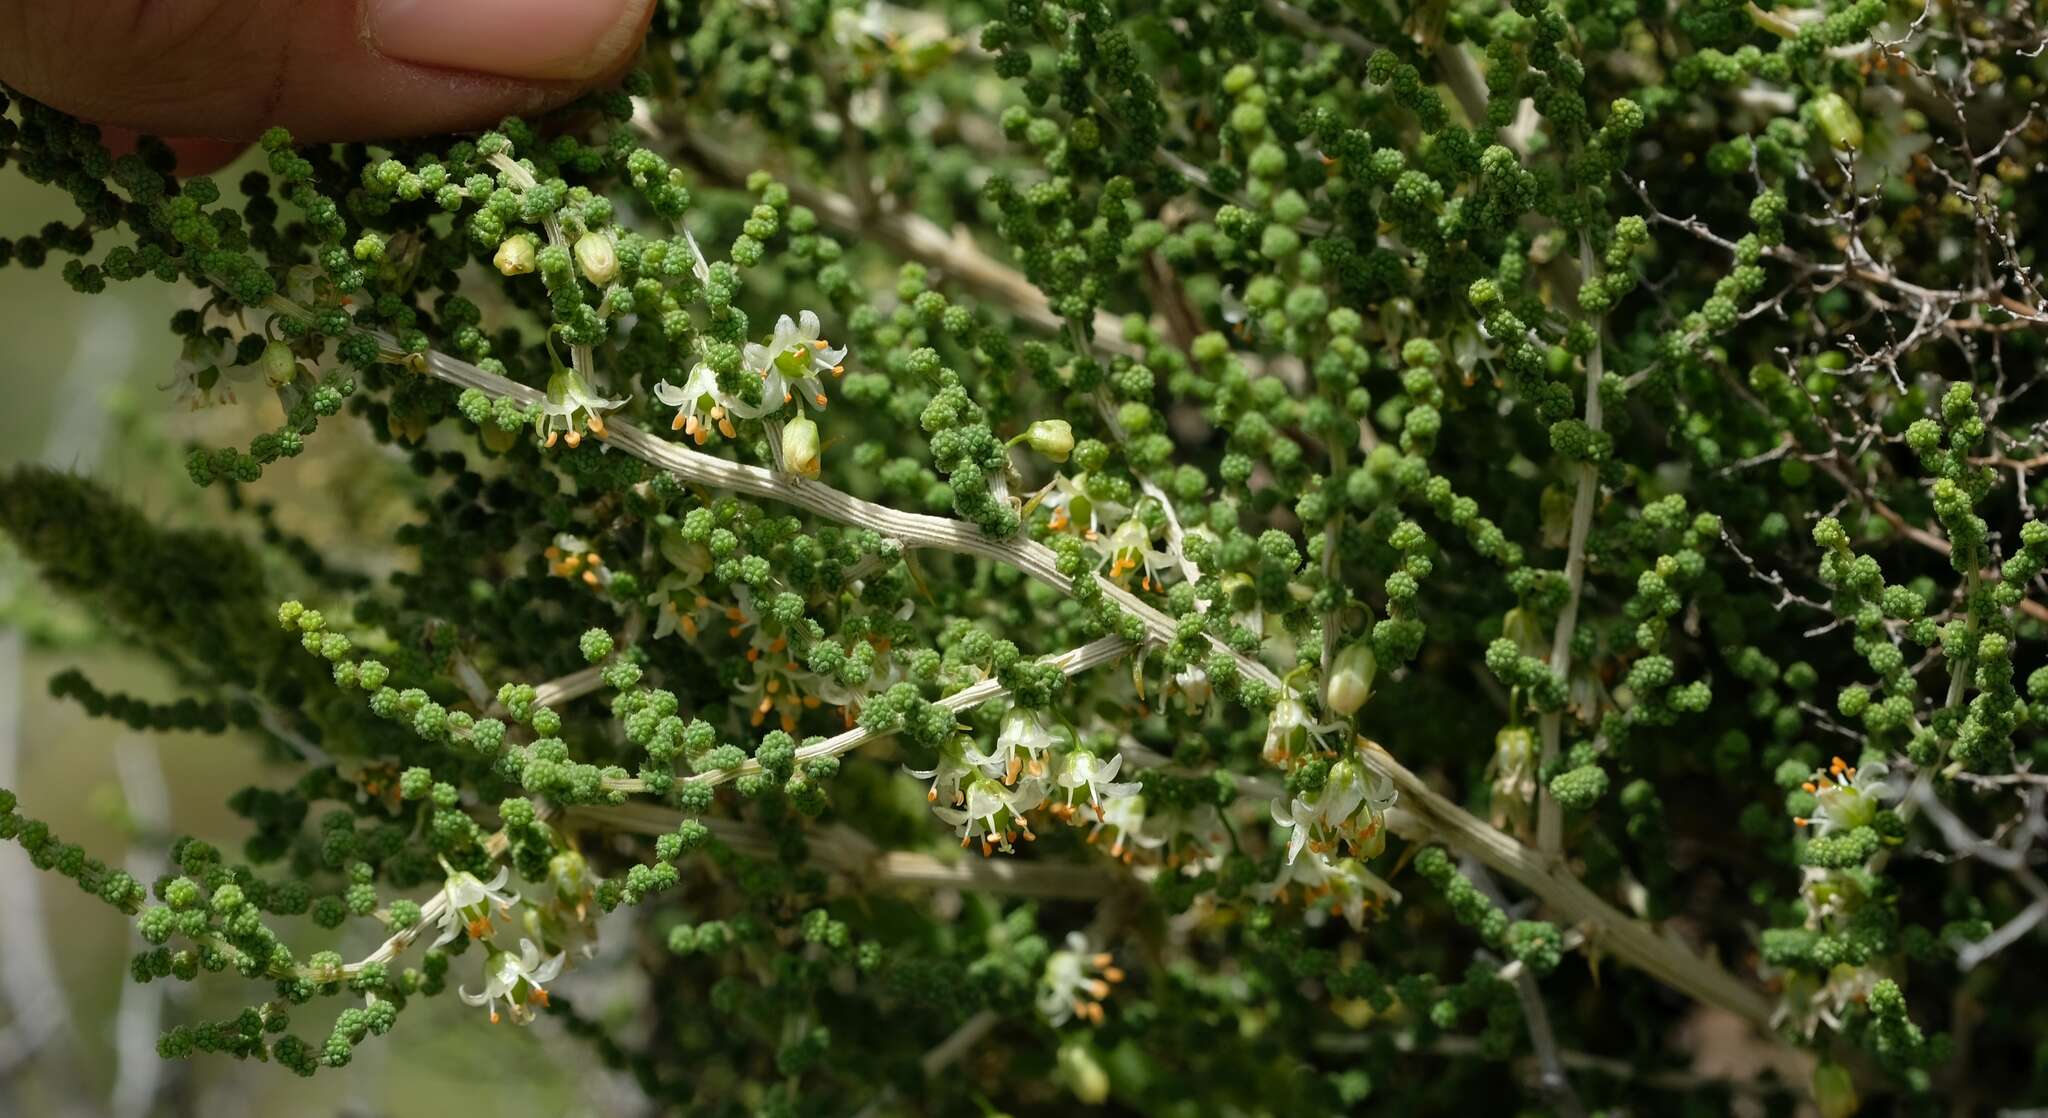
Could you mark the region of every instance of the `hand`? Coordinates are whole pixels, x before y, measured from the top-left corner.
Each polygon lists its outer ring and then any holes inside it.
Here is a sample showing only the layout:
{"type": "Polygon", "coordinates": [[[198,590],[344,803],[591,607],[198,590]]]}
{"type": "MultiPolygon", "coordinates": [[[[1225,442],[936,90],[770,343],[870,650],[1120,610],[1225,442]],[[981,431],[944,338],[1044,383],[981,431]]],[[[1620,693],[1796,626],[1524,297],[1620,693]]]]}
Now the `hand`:
{"type": "Polygon", "coordinates": [[[52,106],[102,125],[111,145],[125,146],[137,131],[163,136],[179,151],[181,174],[219,167],[267,127],[282,125],[303,141],[367,139],[483,127],[509,114],[529,114],[566,102],[587,88],[608,82],[631,65],[655,0],[0,0],[0,81],[52,106]]]}

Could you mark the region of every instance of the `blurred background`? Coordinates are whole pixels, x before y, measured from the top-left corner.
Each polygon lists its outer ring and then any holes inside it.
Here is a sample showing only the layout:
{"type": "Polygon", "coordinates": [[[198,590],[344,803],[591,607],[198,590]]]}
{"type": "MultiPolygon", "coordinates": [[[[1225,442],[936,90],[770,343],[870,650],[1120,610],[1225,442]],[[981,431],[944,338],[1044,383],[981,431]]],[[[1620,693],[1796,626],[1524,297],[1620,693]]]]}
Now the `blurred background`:
{"type": "MultiPolygon", "coordinates": [[[[353,1066],[305,1081],[277,1067],[213,1056],[167,1063],[156,1056],[156,1036],[172,1024],[229,1016],[270,994],[265,983],[135,984],[128,980],[127,959],[141,946],[131,922],[60,877],[35,871],[17,845],[0,843],[0,1115],[56,1118],[281,1115],[411,1116],[456,1113],[630,1114],[644,1106],[629,1085],[598,1067],[587,1048],[547,1020],[528,1028],[489,1025],[483,1012],[446,996],[414,1006],[401,1030],[359,1046],[353,1066]]],[[[48,695],[48,680],[68,668],[81,668],[100,688],[167,703],[182,696],[160,665],[99,625],[88,607],[53,598],[0,536],[0,785],[19,792],[23,811],[148,884],[160,873],[171,838],[186,833],[237,852],[246,832],[224,801],[243,785],[282,786],[297,772],[265,761],[260,743],[242,735],[139,733],[48,695]]],[[[163,389],[179,350],[165,324],[191,296],[148,278],[86,298],[62,283],[58,259],[36,271],[0,268],[0,469],[34,461],[92,476],[160,521],[224,528],[256,540],[251,517],[229,515],[223,493],[194,488],[181,465],[188,445],[240,443],[279,420],[279,403],[267,392],[245,391],[236,405],[184,412],[163,389]]],[[[245,495],[275,503],[278,525],[310,539],[328,559],[369,573],[389,569],[396,556],[378,545],[408,509],[413,478],[396,451],[365,438],[359,422],[326,425],[304,456],[273,466],[245,495]]],[[[78,216],[62,192],[28,183],[10,168],[0,170],[0,235],[17,235],[78,216]]],[[[612,952],[563,981],[586,1014],[608,1003],[627,1011],[633,981],[612,952]]],[[[367,929],[324,931],[304,921],[285,934],[301,955],[329,947],[356,958],[374,946],[367,929]]],[[[230,168],[217,177],[230,187],[244,168],[230,168]]],[[[277,586],[290,587],[290,567],[279,564],[277,586]]]]}

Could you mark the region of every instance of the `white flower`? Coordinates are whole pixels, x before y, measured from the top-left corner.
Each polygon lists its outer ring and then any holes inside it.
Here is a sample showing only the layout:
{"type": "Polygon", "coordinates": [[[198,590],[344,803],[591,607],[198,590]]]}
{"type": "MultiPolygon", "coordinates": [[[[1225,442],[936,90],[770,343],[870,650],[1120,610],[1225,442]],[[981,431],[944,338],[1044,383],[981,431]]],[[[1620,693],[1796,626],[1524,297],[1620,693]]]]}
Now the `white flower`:
{"type": "Polygon", "coordinates": [[[501,1019],[495,1002],[503,1000],[513,1021],[520,1024],[528,1023],[534,1016],[531,1005],[547,1006],[549,998],[543,986],[558,976],[566,957],[560,953],[545,958],[531,939],[521,938],[519,955],[492,948],[485,964],[485,987],[474,994],[465,987],[458,991],[465,1003],[475,1006],[490,1006],[491,1021],[495,1024],[501,1019]]]}
{"type": "Polygon", "coordinates": [[[256,370],[232,364],[232,355],[224,344],[211,336],[203,334],[185,339],[180,355],[172,370],[172,380],[160,387],[164,390],[177,390],[177,404],[194,411],[236,402],[231,383],[248,381],[254,378],[256,370]]]}
{"type": "Polygon", "coordinates": [[[1013,788],[1007,788],[984,774],[977,774],[966,787],[964,808],[936,807],[933,812],[943,821],[954,826],[964,845],[979,837],[984,857],[999,848],[1008,853],[1019,833],[1028,841],[1036,838],[1023,815],[1043,804],[1047,784],[1041,779],[1032,777],[1022,780],[1013,788]]]}
{"type": "Polygon", "coordinates": [[[908,774],[918,779],[931,781],[927,796],[928,802],[935,803],[943,802],[950,806],[960,805],[965,798],[961,789],[963,782],[975,775],[975,769],[967,762],[959,739],[954,739],[941,746],[937,762],[931,770],[904,769],[908,774]]]}
{"type": "Polygon", "coordinates": [[[1847,765],[1841,757],[1834,757],[1828,770],[1802,786],[1816,797],[1816,807],[1812,819],[1796,820],[1802,826],[1812,824],[1819,835],[1851,830],[1872,823],[1883,803],[1900,798],[1904,790],[1883,762],[1873,762],[1859,768],[1847,765]]]}
{"type": "Polygon", "coordinates": [[[1138,849],[1154,849],[1165,844],[1166,836],[1145,833],[1148,820],[1148,805],[1142,793],[1112,799],[1108,804],[1096,806],[1096,821],[1086,840],[1092,844],[1098,841],[1105,828],[1113,833],[1110,855],[1130,862],[1138,849]]]}
{"type": "Polygon", "coordinates": [[[658,382],[654,390],[656,397],[662,404],[678,409],[672,423],[672,429],[683,431],[701,446],[706,441],[709,429],[714,426],[727,438],[735,437],[735,430],[728,416],[723,396],[719,390],[715,372],[707,365],[700,363],[694,367],[681,387],[673,386],[665,380],[658,382]],[[708,416],[708,420],[698,417],[701,410],[708,416]]]}
{"type": "Polygon", "coordinates": [[[1072,932],[1066,938],[1064,948],[1051,953],[1040,981],[1036,1002],[1038,1010],[1056,1028],[1077,1017],[1099,1025],[1103,1017],[1102,1001],[1110,995],[1112,984],[1121,982],[1125,976],[1108,952],[1093,952],[1081,932],[1072,932]]]}
{"type": "Polygon", "coordinates": [[[1760,969],[1764,978],[1782,980],[1783,986],[1778,1005],[1772,1010],[1771,1025],[1774,1029],[1789,1024],[1808,1039],[1813,1038],[1821,1023],[1838,1032],[1849,1009],[1865,1001],[1883,975],[1870,967],[1841,963],[1831,968],[1824,981],[1803,970],[1780,971],[1768,965],[1760,969]]]}
{"type": "Polygon", "coordinates": [[[1534,734],[1525,726],[1507,726],[1497,731],[1492,766],[1494,774],[1492,785],[1492,817],[1496,825],[1519,832],[1528,823],[1531,807],[1535,801],[1538,752],[1534,734]]]}
{"type": "Polygon", "coordinates": [[[562,578],[579,579],[594,589],[601,589],[610,583],[611,575],[601,556],[579,537],[566,533],[558,533],[543,554],[549,564],[550,573],[562,578]]]}
{"type": "Polygon", "coordinates": [[[1043,776],[1045,772],[1044,756],[1047,751],[1069,740],[1069,736],[1048,726],[1042,715],[1020,708],[1012,708],[1005,716],[994,747],[986,753],[970,747],[965,754],[967,760],[1007,784],[1015,784],[1020,773],[1028,770],[1031,775],[1043,776]]]}
{"type": "Polygon", "coordinates": [[[1362,858],[1373,856],[1384,846],[1384,814],[1398,799],[1390,777],[1370,765],[1348,757],[1333,763],[1321,790],[1288,800],[1276,799],[1272,806],[1273,821],[1290,831],[1286,858],[1291,864],[1305,847],[1323,855],[1332,852],[1340,839],[1349,841],[1362,858]]]}
{"type": "Polygon", "coordinates": [[[1088,802],[1099,810],[1103,799],[1115,799],[1135,794],[1141,786],[1136,782],[1113,782],[1124,760],[1120,754],[1104,761],[1085,748],[1075,748],[1062,756],[1056,781],[1057,785],[1066,790],[1066,807],[1070,815],[1077,794],[1085,789],[1088,802]]]}
{"type": "Polygon", "coordinates": [[[536,421],[536,433],[544,437],[546,446],[553,447],[561,437],[573,448],[580,444],[583,428],[600,439],[606,436],[602,413],[623,406],[628,398],[606,398],[594,392],[574,370],[562,369],[549,379],[541,416],[536,421]]]}
{"type": "Polygon", "coordinates": [[[1307,708],[1292,692],[1287,692],[1276,704],[1269,715],[1267,732],[1263,743],[1262,756],[1268,764],[1281,765],[1306,748],[1318,730],[1307,708]]]}
{"type": "Polygon", "coordinates": [[[1287,901],[1298,895],[1305,907],[1304,921],[1311,926],[1320,926],[1331,915],[1342,916],[1354,930],[1362,930],[1368,914],[1375,905],[1399,902],[1400,894],[1359,861],[1352,859],[1328,859],[1312,852],[1307,857],[1283,864],[1274,880],[1254,887],[1254,896],[1262,902],[1287,901]]]}
{"type": "Polygon", "coordinates": [[[1103,517],[1120,516],[1129,510],[1118,502],[1094,499],[1086,492],[1085,475],[1079,480],[1062,474],[1057,476],[1033,500],[1033,506],[1040,505],[1050,510],[1049,529],[1062,532],[1071,524],[1081,525],[1083,538],[1093,540],[1098,536],[1103,517]]]}
{"type": "Polygon", "coordinates": [[[1161,570],[1171,569],[1170,556],[1152,547],[1150,531],[1138,516],[1126,517],[1101,548],[1110,563],[1109,578],[1120,581],[1129,573],[1142,570],[1141,587],[1146,590],[1162,589],[1161,570]]]}
{"type": "Polygon", "coordinates": [[[1205,705],[1212,693],[1212,684],[1204,669],[1192,664],[1173,675],[1172,686],[1181,693],[1186,706],[1190,711],[1199,710],[1205,705]]]}
{"type": "Polygon", "coordinates": [[[804,309],[796,321],[782,314],[767,345],[748,344],[744,351],[745,366],[762,377],[762,402],[756,407],[733,401],[731,411],[743,418],[758,418],[782,407],[792,399],[795,390],[802,389],[807,403],[822,409],[827,401],[819,378],[822,373],[843,374],[846,349],[833,349],[820,337],[821,323],[816,313],[804,309]]]}
{"type": "Polygon", "coordinates": [[[509,913],[511,907],[521,901],[518,894],[504,889],[509,875],[508,867],[501,865],[489,883],[485,883],[469,872],[453,870],[444,860],[442,864],[447,873],[442,892],[445,905],[439,917],[440,936],[432,946],[439,947],[457,938],[465,928],[473,938],[483,939],[491,933],[490,909],[495,906],[501,916],[509,913]]]}

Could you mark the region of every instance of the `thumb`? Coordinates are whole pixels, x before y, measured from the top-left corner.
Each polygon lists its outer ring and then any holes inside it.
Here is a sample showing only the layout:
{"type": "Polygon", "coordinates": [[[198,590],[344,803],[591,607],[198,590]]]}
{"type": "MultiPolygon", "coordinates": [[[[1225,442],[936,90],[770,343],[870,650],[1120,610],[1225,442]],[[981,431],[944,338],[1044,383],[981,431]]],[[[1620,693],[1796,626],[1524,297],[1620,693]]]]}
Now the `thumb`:
{"type": "Polygon", "coordinates": [[[172,137],[243,141],[279,124],[305,140],[349,140],[461,130],[552,107],[628,68],[650,18],[654,0],[0,0],[0,79],[31,97],[91,121],[172,137]]]}

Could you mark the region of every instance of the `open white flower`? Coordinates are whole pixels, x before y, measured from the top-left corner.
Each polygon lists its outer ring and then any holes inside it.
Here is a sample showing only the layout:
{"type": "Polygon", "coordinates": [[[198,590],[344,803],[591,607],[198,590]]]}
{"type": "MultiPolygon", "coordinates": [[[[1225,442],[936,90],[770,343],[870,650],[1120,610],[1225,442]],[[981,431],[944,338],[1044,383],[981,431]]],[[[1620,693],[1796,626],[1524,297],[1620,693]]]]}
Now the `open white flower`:
{"type": "Polygon", "coordinates": [[[1834,757],[1828,770],[1802,786],[1816,797],[1816,807],[1812,818],[1794,821],[1803,826],[1811,824],[1819,835],[1852,830],[1872,823],[1883,804],[1901,797],[1905,790],[1883,762],[1873,762],[1860,767],[1850,766],[1841,757],[1834,757]]]}
{"type": "Polygon", "coordinates": [[[742,418],[759,418],[784,406],[800,389],[808,405],[823,408],[827,401],[820,378],[821,374],[843,375],[845,348],[832,349],[821,336],[821,322],[815,313],[805,309],[795,321],[785,314],[779,317],[768,345],[748,344],[744,351],[745,366],[762,377],[762,399],[760,405],[747,405],[734,400],[730,409],[742,418]]]}
{"type": "Polygon", "coordinates": [[[555,373],[549,380],[541,415],[536,422],[536,433],[545,438],[545,445],[552,448],[560,437],[573,448],[580,444],[584,430],[599,438],[606,436],[602,413],[622,407],[629,398],[606,398],[593,391],[578,373],[569,368],[555,373]]]}
{"type": "Polygon", "coordinates": [[[177,390],[177,404],[193,411],[236,402],[232,384],[253,380],[257,372],[252,367],[233,365],[233,354],[221,341],[203,334],[185,339],[179,358],[173,365],[172,380],[160,387],[165,390],[177,390]]]}
{"type": "Polygon", "coordinates": [[[1304,906],[1304,922],[1311,926],[1320,926],[1331,916],[1342,916],[1354,930],[1361,930],[1375,905],[1399,902],[1400,894],[1362,863],[1350,858],[1329,859],[1311,851],[1308,856],[1282,864],[1275,878],[1252,889],[1254,897],[1262,902],[1299,900],[1304,906]]]}
{"type": "Polygon", "coordinates": [[[492,948],[485,963],[485,988],[473,993],[464,986],[457,991],[465,1003],[475,1006],[489,1006],[492,1024],[501,1020],[496,1002],[504,1001],[508,1014],[515,1023],[524,1024],[533,1020],[533,1005],[545,1007],[549,1001],[544,986],[558,975],[564,965],[565,955],[560,953],[545,958],[531,939],[521,938],[519,954],[492,948]]]}
{"type": "Polygon", "coordinates": [[[1008,853],[1019,835],[1027,841],[1036,838],[1024,814],[1040,806],[1045,799],[1046,783],[1041,779],[1029,776],[1010,789],[984,774],[976,774],[966,787],[964,808],[938,807],[933,810],[940,819],[954,826],[964,845],[979,837],[984,857],[999,848],[1008,853]]]}
{"type": "Polygon", "coordinates": [[[486,883],[467,871],[455,870],[442,860],[447,875],[442,892],[445,905],[439,916],[440,936],[432,946],[439,947],[455,939],[466,929],[472,938],[486,938],[492,932],[491,911],[494,907],[500,916],[506,915],[521,899],[517,893],[505,889],[509,874],[508,868],[501,864],[490,882],[486,883]]]}
{"type": "Polygon", "coordinates": [[[1084,791],[1088,802],[1099,810],[1102,801],[1134,795],[1141,787],[1138,782],[1114,782],[1124,758],[1120,754],[1104,760],[1084,748],[1076,748],[1061,756],[1056,784],[1066,791],[1065,811],[1071,815],[1076,796],[1084,791]]]}
{"type": "Polygon", "coordinates": [[[975,769],[966,759],[960,739],[954,738],[941,746],[937,762],[931,770],[904,769],[908,774],[918,779],[931,781],[927,796],[928,802],[957,806],[964,801],[963,783],[975,776],[975,769]]]}
{"type": "Polygon", "coordinates": [[[970,747],[965,754],[967,760],[1007,784],[1015,784],[1021,772],[1028,772],[1034,776],[1044,776],[1046,769],[1043,756],[1052,748],[1071,739],[1061,728],[1050,726],[1040,713],[1014,707],[1005,716],[994,747],[985,753],[970,747]]]}
{"type": "Polygon", "coordinates": [[[1360,857],[1370,857],[1384,846],[1384,816],[1398,799],[1391,778],[1365,762],[1347,757],[1333,764],[1321,789],[1307,795],[1273,801],[1272,819],[1290,832],[1286,858],[1291,864],[1305,847],[1325,856],[1335,850],[1340,839],[1349,841],[1360,857]]]}
{"type": "Polygon", "coordinates": [[[1267,731],[1262,750],[1262,757],[1268,764],[1281,765],[1309,747],[1312,741],[1324,729],[1316,725],[1306,706],[1290,690],[1277,702],[1269,714],[1267,731]]]}
{"type": "Polygon", "coordinates": [[[1132,515],[1124,519],[1104,543],[1098,545],[1110,564],[1108,578],[1120,582],[1130,573],[1142,571],[1140,587],[1148,591],[1163,589],[1162,572],[1173,569],[1171,559],[1166,553],[1152,546],[1150,531],[1138,516],[1132,515]]]}
{"type": "Polygon", "coordinates": [[[671,428],[683,431],[699,445],[705,443],[710,428],[714,426],[727,438],[733,438],[736,433],[719,389],[715,372],[707,365],[700,363],[694,367],[682,386],[674,386],[663,380],[657,383],[654,391],[657,399],[663,404],[677,409],[671,428]]]}
{"type": "Polygon", "coordinates": [[[1037,1008],[1051,1025],[1058,1027],[1077,1017],[1099,1025],[1103,1015],[1102,1003],[1111,993],[1112,985],[1123,981],[1124,975],[1109,953],[1092,951],[1085,937],[1078,931],[1066,936],[1064,947],[1051,953],[1040,981],[1036,1001],[1037,1008]]]}

